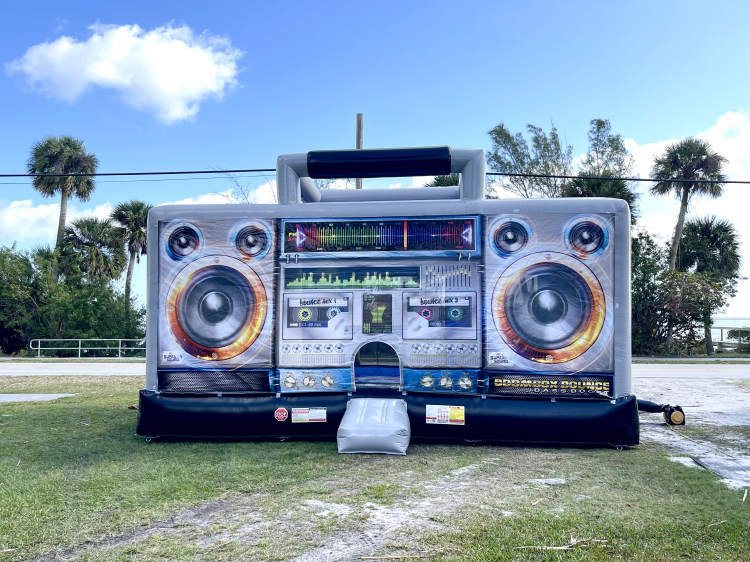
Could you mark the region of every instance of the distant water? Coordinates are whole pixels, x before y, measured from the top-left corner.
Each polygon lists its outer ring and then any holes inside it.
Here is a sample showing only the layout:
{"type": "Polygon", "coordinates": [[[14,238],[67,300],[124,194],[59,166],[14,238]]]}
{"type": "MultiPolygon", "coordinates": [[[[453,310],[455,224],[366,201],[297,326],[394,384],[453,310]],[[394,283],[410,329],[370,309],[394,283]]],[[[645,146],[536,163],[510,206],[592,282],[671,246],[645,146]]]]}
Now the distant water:
{"type": "MultiPolygon", "coordinates": [[[[718,316],[713,318],[714,324],[713,322],[714,327],[712,330],[712,337],[715,341],[721,338],[721,330],[715,328],[717,327],[732,328],[750,328],[750,317],[726,317],[718,316]]],[[[724,330],[724,338],[727,338],[726,330],[724,330]]]]}

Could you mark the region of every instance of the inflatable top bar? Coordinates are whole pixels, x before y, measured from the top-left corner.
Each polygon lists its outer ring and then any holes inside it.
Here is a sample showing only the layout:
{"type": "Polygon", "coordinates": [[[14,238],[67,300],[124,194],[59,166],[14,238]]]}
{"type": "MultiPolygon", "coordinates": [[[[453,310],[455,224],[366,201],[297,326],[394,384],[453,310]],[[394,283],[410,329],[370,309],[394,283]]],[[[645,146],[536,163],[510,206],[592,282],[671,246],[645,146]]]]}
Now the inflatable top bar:
{"type": "Polygon", "coordinates": [[[485,183],[485,161],[483,151],[474,149],[452,149],[448,147],[426,147],[420,148],[375,149],[316,151],[306,153],[283,155],[277,158],[277,186],[279,203],[284,205],[302,202],[335,202],[460,199],[466,201],[483,199],[485,183]],[[333,179],[343,177],[358,177],[365,178],[444,175],[452,173],[460,173],[460,183],[458,188],[427,188],[394,190],[390,193],[375,189],[365,190],[328,190],[320,191],[310,179],[333,179]]]}

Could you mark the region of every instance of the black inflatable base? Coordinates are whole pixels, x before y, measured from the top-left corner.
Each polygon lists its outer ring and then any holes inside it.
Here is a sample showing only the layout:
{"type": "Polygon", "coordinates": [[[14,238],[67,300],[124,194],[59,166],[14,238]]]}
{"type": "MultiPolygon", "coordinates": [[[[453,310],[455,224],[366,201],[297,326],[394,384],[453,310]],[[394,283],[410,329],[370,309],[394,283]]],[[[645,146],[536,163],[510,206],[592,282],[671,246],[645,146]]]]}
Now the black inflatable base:
{"type": "MultiPolygon", "coordinates": [[[[614,403],[604,400],[558,399],[554,402],[544,399],[418,394],[403,395],[394,396],[407,401],[413,441],[481,441],[625,446],[639,444],[639,426],[637,402],[633,396],[618,399],[614,403]],[[465,406],[465,425],[427,424],[426,419],[426,405],[465,406]]],[[[274,394],[236,395],[189,395],[163,394],[141,389],[137,435],[149,438],[162,437],[220,439],[334,439],[350,397],[343,394],[278,395],[274,394]],[[326,408],[326,422],[292,423],[292,408],[326,408]]]]}

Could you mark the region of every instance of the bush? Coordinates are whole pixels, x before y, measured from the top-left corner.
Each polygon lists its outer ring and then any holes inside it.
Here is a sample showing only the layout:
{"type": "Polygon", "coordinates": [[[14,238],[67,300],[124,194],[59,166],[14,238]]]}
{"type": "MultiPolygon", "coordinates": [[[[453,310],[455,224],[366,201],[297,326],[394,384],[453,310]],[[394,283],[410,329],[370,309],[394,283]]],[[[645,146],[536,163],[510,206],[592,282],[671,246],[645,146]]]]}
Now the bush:
{"type": "Polygon", "coordinates": [[[127,306],[124,294],[116,289],[113,282],[105,279],[90,279],[75,268],[65,268],[59,281],[55,281],[52,272],[52,257],[49,251],[42,249],[32,252],[17,251],[14,247],[0,247],[0,347],[3,353],[9,354],[26,349],[31,339],[42,338],[139,338],[145,336],[145,307],[127,306]]]}

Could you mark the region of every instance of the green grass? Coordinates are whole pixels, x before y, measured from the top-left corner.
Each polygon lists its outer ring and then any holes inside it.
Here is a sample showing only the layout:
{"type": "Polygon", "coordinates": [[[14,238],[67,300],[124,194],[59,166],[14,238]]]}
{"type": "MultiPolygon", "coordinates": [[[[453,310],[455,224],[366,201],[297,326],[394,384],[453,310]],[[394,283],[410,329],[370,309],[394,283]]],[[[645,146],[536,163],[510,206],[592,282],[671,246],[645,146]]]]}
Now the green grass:
{"type": "Polygon", "coordinates": [[[0,561],[21,560],[93,544],[79,553],[82,560],[284,560],[370,527],[372,505],[394,515],[413,510],[415,523],[391,534],[392,544],[380,547],[379,554],[428,552],[433,560],[745,560],[750,558],[750,501],[742,502],[742,491],[729,490],[710,472],[673,463],[662,450],[644,446],[623,450],[484,446],[412,445],[406,457],[337,454],[335,443],[275,442],[147,442],[135,436],[137,391],[144,383],[140,377],[0,377],[0,392],[78,393],[73,397],[48,402],[0,404],[0,561]],[[605,546],[578,547],[570,551],[518,550],[518,546],[564,546],[572,539],[607,539],[605,546]],[[527,478],[566,478],[564,486],[544,487],[527,483],[527,478]],[[438,507],[418,508],[427,501],[438,507]]]}
{"type": "Polygon", "coordinates": [[[4,357],[0,359],[0,365],[4,363],[140,363],[145,364],[145,358],[129,357],[118,358],[116,357],[82,357],[66,358],[44,357],[39,358],[35,357],[16,357],[8,358],[4,357]]]}

